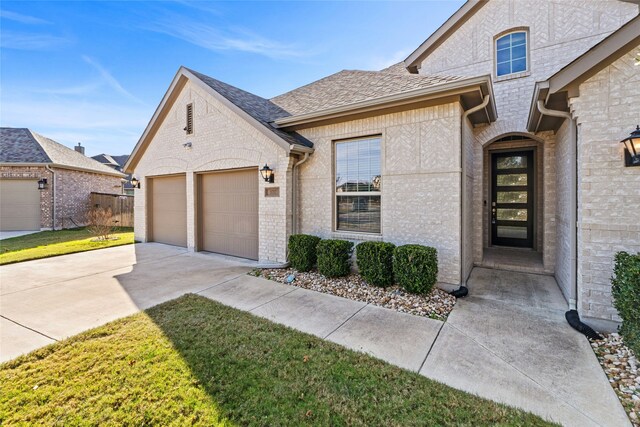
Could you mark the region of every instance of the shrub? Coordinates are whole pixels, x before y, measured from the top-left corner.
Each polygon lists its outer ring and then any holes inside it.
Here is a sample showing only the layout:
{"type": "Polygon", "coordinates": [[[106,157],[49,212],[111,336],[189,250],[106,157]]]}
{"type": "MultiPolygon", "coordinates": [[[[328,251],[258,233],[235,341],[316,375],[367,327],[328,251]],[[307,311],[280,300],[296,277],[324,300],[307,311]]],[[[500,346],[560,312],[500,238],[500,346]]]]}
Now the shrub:
{"type": "Polygon", "coordinates": [[[397,247],[394,252],[393,269],[397,283],[404,288],[408,292],[420,294],[427,294],[431,291],[437,280],[438,267],[437,260],[437,251],[435,248],[419,245],[411,244],[397,247]]]}
{"type": "Polygon", "coordinates": [[[345,240],[321,240],[317,246],[317,257],[318,269],[321,274],[327,277],[335,277],[346,276],[350,271],[350,261],[353,245],[353,243],[345,240]]]}
{"type": "Polygon", "coordinates": [[[394,280],[393,271],[393,256],[395,245],[391,243],[383,242],[364,242],[357,245],[356,252],[357,265],[361,276],[369,283],[376,286],[386,287],[393,284],[394,280]]]}
{"type": "Polygon", "coordinates": [[[289,255],[289,259],[291,267],[300,272],[305,272],[311,270],[316,265],[317,257],[317,253],[316,248],[321,239],[315,236],[303,234],[290,235],[288,245],[289,255]]]}
{"type": "Polygon", "coordinates": [[[614,301],[614,305],[622,319],[622,324],[620,328],[620,333],[626,345],[634,351],[637,356],[640,356],[640,253],[634,255],[624,252],[620,252],[615,255],[614,277],[612,279],[612,294],[614,301]]]}
{"type": "Polygon", "coordinates": [[[112,213],[111,208],[96,207],[87,212],[85,220],[87,224],[87,230],[98,240],[109,240],[115,228],[115,224],[112,213]]]}

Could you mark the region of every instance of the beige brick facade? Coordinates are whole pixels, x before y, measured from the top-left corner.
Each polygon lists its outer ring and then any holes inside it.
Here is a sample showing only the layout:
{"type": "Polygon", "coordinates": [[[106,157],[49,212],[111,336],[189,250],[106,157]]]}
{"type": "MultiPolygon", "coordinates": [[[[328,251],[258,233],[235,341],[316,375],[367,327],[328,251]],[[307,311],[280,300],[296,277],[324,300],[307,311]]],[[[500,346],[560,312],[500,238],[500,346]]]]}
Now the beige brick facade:
{"type": "Polygon", "coordinates": [[[98,192],[116,194],[122,194],[122,178],[116,176],[99,174],[55,167],[51,167],[52,173],[43,166],[0,166],[0,179],[33,179],[35,187],[39,179],[43,178],[47,179],[47,188],[40,191],[41,205],[41,229],[46,230],[50,229],[71,228],[86,224],[86,215],[90,207],[90,192],[98,192]],[[55,205],[55,224],[53,222],[54,217],[52,213],[55,205]],[[55,193],[55,204],[53,199],[55,193]]]}

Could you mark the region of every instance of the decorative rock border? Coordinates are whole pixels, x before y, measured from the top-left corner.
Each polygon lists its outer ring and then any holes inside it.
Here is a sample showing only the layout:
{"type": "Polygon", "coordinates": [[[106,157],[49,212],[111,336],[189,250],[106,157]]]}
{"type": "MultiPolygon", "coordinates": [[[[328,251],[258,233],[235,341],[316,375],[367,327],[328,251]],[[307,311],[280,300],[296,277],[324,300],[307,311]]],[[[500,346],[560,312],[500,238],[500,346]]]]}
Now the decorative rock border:
{"type": "Polygon", "coordinates": [[[435,287],[429,295],[417,295],[408,293],[397,286],[383,288],[369,285],[357,274],[351,274],[345,277],[333,278],[328,278],[315,271],[301,273],[291,269],[258,269],[250,273],[258,277],[262,277],[285,284],[364,302],[402,312],[441,320],[445,320],[455,306],[456,298],[435,287]]]}
{"type": "Polygon", "coordinates": [[[625,346],[619,334],[615,333],[609,334],[601,334],[605,338],[602,340],[592,340],[591,345],[610,383],[630,418],[631,422],[634,427],[640,427],[640,362],[630,349],[625,346]]]}

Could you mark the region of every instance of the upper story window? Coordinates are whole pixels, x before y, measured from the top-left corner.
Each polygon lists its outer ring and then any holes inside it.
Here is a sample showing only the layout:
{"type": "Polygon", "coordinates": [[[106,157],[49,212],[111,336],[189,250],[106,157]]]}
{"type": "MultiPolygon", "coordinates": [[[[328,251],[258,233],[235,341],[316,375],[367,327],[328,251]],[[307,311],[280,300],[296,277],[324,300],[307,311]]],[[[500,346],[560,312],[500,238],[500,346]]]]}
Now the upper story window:
{"type": "Polygon", "coordinates": [[[500,37],[496,39],[496,76],[499,77],[527,71],[528,67],[527,60],[527,31],[515,31],[500,37]]]}
{"type": "Polygon", "coordinates": [[[340,231],[375,233],[381,232],[381,137],[371,137],[355,140],[344,141],[335,143],[335,173],[336,185],[335,189],[336,205],[336,229],[340,231]]]}

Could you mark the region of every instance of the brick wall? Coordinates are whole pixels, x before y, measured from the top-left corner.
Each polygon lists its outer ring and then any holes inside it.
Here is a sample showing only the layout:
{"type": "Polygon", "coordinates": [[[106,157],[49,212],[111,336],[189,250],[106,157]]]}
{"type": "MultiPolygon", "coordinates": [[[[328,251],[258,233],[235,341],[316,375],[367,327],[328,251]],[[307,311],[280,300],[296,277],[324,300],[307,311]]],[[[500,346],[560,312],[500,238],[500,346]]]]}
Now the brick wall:
{"type": "Polygon", "coordinates": [[[37,186],[37,181],[43,178],[47,179],[48,185],[46,189],[40,191],[41,219],[41,229],[52,229],[52,211],[53,207],[52,200],[52,174],[42,166],[0,166],[0,178],[5,179],[34,179],[34,186],[37,186]]]}
{"type": "Polygon", "coordinates": [[[197,84],[188,81],[135,169],[134,175],[142,180],[141,188],[135,190],[135,234],[137,240],[147,241],[146,201],[146,182],[144,177],[186,172],[187,190],[187,242],[189,250],[196,250],[197,245],[196,220],[196,186],[195,174],[200,172],[252,167],[256,168],[256,178],[259,182],[259,261],[264,262],[286,262],[286,248],[288,235],[291,229],[291,160],[286,151],[216,99],[197,84]],[[192,136],[184,133],[186,105],[190,102],[194,107],[194,130],[192,136]],[[260,177],[257,169],[266,163],[275,171],[275,184],[267,184],[260,177]],[[265,198],[264,187],[280,187],[280,197],[265,198]],[[186,150],[182,145],[188,141],[192,143],[192,148],[186,150]]]}
{"type": "Polygon", "coordinates": [[[571,192],[575,190],[571,188],[571,179],[569,173],[571,169],[570,144],[575,143],[570,138],[570,122],[566,120],[556,134],[556,168],[558,172],[555,185],[557,197],[556,224],[557,241],[556,250],[556,270],[555,274],[556,280],[567,301],[571,298],[572,286],[570,274],[571,270],[570,248],[571,240],[571,211],[572,207],[570,202],[571,192]]]}
{"type": "Polygon", "coordinates": [[[638,45],[626,55],[580,85],[580,96],[571,100],[572,112],[578,124],[578,249],[578,308],[582,316],[613,320],[620,320],[612,305],[610,279],[612,275],[613,257],[616,251],[640,252],[640,224],[637,219],[640,209],[640,167],[625,167],[623,160],[623,145],[618,142],[628,136],[640,120],[640,72],[634,64],[634,56],[640,49],[638,45]]]}
{"type": "Polygon", "coordinates": [[[417,243],[437,247],[439,260],[439,281],[443,283],[460,284],[461,267],[460,238],[461,220],[460,216],[461,142],[461,119],[462,110],[458,102],[444,105],[301,130],[302,134],[314,142],[316,151],[300,168],[300,182],[298,198],[300,232],[316,235],[325,238],[341,238],[351,240],[357,243],[363,240],[383,240],[398,244],[417,243]],[[333,140],[366,136],[382,134],[382,204],[381,211],[382,232],[378,235],[338,232],[334,227],[333,140]]]}

